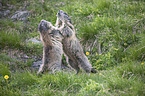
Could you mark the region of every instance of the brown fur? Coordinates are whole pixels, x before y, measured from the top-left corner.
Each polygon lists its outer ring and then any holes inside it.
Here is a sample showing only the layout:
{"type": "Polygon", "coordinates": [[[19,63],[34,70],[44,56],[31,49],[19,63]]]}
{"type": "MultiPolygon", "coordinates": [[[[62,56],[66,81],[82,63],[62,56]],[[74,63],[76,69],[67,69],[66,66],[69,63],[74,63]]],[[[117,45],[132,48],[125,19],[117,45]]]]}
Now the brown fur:
{"type": "Polygon", "coordinates": [[[60,32],[61,31],[57,30],[56,29],[50,22],[43,20],[41,20],[40,24],[39,22],[39,27],[38,29],[40,34],[41,40],[43,43],[43,63],[40,67],[38,73],[38,74],[46,72],[46,70],[54,72],[57,71],[59,71],[61,67],[61,62],[63,51],[61,42],[62,38],[63,37],[59,34],[60,32]]]}
{"type": "Polygon", "coordinates": [[[90,73],[90,72],[94,73],[98,72],[96,70],[92,68],[92,66],[89,61],[88,59],[83,52],[83,50],[81,46],[79,41],[75,35],[75,29],[73,25],[72,26],[71,21],[67,14],[61,10],[59,10],[57,14],[57,20],[55,26],[56,24],[56,27],[61,25],[61,23],[65,23],[66,26],[62,29],[62,34],[64,37],[63,41],[62,39],[63,49],[64,53],[69,57],[69,63],[77,72],[78,73],[80,69],[79,66],[80,65],[85,71],[90,73]]]}

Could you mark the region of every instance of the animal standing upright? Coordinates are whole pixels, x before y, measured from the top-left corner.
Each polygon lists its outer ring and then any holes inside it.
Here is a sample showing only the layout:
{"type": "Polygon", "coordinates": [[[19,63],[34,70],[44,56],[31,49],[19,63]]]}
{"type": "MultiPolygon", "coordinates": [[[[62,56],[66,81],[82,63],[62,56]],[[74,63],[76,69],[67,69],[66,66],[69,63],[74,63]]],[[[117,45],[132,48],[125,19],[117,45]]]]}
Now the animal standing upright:
{"type": "Polygon", "coordinates": [[[78,39],[77,38],[75,34],[75,29],[73,25],[72,26],[71,21],[69,17],[64,11],[60,10],[59,10],[57,14],[57,20],[55,26],[58,27],[65,23],[65,27],[61,30],[63,37],[62,42],[63,46],[63,50],[66,55],[67,55],[69,59],[68,62],[72,68],[74,68],[77,72],[77,74],[80,70],[79,66],[81,66],[86,72],[90,73],[90,72],[94,73],[98,72],[96,70],[92,68],[92,66],[89,61],[85,54],[84,55],[83,50],[78,39]]]}
{"type": "Polygon", "coordinates": [[[42,21],[39,24],[38,30],[39,30],[41,40],[43,43],[43,63],[40,67],[38,72],[36,73],[38,74],[46,72],[47,70],[52,72],[59,71],[60,71],[61,67],[62,53],[63,55],[62,42],[61,44],[62,36],[60,34],[61,27],[62,29],[63,27],[64,26],[60,27],[60,29],[53,26],[50,22],[44,20],[40,20],[42,21]]]}

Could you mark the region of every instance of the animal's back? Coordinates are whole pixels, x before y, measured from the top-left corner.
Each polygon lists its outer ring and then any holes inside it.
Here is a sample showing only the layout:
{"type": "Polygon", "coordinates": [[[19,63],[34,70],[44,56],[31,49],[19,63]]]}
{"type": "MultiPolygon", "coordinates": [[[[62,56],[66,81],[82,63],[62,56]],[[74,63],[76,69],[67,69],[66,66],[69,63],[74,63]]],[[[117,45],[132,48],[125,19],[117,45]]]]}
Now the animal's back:
{"type": "MultiPolygon", "coordinates": [[[[79,65],[87,72],[91,72],[92,67],[88,59],[83,52],[83,50],[81,46],[79,41],[76,36],[72,36],[74,37],[69,38],[71,37],[64,37],[63,41],[62,39],[64,53],[65,53],[74,64],[78,66],[79,65]]],[[[66,28],[67,29],[63,29],[66,31],[70,30],[66,28]]],[[[70,31],[69,33],[71,34],[70,31]]]]}

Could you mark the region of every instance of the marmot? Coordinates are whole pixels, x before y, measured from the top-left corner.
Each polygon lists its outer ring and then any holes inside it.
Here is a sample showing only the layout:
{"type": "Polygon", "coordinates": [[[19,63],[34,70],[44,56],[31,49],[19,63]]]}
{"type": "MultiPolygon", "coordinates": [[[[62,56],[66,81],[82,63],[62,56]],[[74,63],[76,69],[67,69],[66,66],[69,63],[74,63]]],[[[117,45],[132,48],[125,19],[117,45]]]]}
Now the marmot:
{"type": "Polygon", "coordinates": [[[86,72],[90,73],[90,72],[94,73],[98,72],[96,70],[92,68],[92,66],[89,61],[85,54],[84,55],[83,50],[78,39],[77,38],[75,34],[75,30],[73,24],[72,26],[71,21],[67,14],[64,11],[60,10],[59,10],[57,14],[57,20],[55,26],[58,27],[64,23],[65,23],[66,26],[63,28],[61,32],[62,32],[63,38],[62,40],[63,48],[64,53],[68,56],[69,60],[68,59],[70,66],[71,64],[71,68],[72,66],[77,72],[78,73],[80,69],[79,66],[80,65],[86,72]]]}
{"type": "MultiPolygon", "coordinates": [[[[49,22],[44,20],[40,20],[42,21],[39,24],[38,30],[39,30],[41,40],[43,43],[43,63],[40,67],[38,72],[37,73],[37,74],[44,73],[46,70],[54,72],[57,70],[58,72],[61,68],[61,63],[63,51],[62,46],[61,40],[62,42],[62,36],[60,35],[60,29],[55,27],[49,22]],[[57,29],[58,29],[59,29],[58,31],[57,29]]],[[[63,29],[63,26],[62,27],[63,29]]]]}

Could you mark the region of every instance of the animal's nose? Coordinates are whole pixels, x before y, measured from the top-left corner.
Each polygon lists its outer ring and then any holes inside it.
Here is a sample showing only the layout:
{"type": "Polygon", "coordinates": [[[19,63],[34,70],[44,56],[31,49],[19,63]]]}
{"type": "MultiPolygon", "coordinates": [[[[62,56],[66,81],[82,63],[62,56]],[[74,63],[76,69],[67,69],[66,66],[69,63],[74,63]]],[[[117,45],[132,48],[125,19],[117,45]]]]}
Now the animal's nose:
{"type": "Polygon", "coordinates": [[[46,21],[42,20],[41,21],[39,24],[40,27],[43,27],[44,26],[44,22],[46,21]]]}

